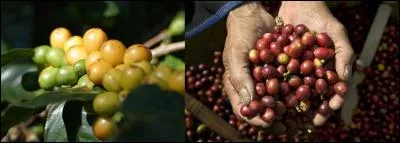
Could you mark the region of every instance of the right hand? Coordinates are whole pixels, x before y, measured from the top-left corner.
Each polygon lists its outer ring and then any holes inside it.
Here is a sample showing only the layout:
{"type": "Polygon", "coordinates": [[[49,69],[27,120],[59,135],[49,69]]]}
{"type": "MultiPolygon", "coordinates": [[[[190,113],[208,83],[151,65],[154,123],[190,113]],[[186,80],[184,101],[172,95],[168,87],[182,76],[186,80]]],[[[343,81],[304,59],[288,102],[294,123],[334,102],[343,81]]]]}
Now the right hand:
{"type": "Polygon", "coordinates": [[[248,53],[255,45],[257,39],[267,32],[271,32],[275,24],[274,18],[264,9],[260,2],[246,2],[229,13],[227,20],[227,36],[225,46],[223,53],[223,60],[225,71],[223,82],[226,92],[230,100],[234,113],[250,124],[257,126],[268,127],[271,123],[264,122],[258,115],[252,119],[248,119],[240,114],[240,108],[243,104],[247,104],[252,100],[255,95],[255,87],[249,67],[248,53]]]}

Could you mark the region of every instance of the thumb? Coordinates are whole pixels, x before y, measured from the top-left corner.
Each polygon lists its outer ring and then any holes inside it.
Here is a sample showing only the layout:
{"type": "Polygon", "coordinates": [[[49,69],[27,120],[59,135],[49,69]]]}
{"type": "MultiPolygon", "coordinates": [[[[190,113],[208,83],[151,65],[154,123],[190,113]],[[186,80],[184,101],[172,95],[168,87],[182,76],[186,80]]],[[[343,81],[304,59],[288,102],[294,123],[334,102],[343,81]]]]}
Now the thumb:
{"type": "Polygon", "coordinates": [[[338,25],[333,27],[335,28],[331,30],[335,32],[331,36],[335,46],[335,62],[336,60],[335,68],[338,75],[341,80],[349,81],[352,75],[352,65],[355,57],[354,56],[354,52],[348,39],[344,26],[340,24],[335,24],[338,25]]]}

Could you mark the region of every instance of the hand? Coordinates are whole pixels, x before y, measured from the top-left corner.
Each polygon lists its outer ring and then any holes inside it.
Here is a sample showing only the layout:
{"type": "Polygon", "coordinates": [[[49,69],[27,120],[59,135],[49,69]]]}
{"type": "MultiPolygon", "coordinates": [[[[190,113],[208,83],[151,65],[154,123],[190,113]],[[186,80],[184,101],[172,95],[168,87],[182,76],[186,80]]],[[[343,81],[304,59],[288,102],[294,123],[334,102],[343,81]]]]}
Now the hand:
{"type": "MultiPolygon", "coordinates": [[[[310,2],[294,1],[283,1],[279,11],[278,16],[282,18],[284,24],[293,24],[294,26],[298,24],[303,24],[308,27],[310,31],[322,32],[326,32],[331,38],[335,45],[335,57],[336,63],[335,67],[338,74],[339,78],[346,81],[350,80],[352,73],[352,64],[354,60],[354,53],[346,33],[346,30],[342,24],[332,15],[327,7],[323,1],[310,2]]],[[[336,97],[331,98],[329,104],[330,108],[337,108],[342,106],[345,100],[339,96],[334,96],[336,97]]],[[[316,115],[313,120],[314,125],[319,126],[324,124],[328,117],[325,117],[316,115]]]]}
{"type": "Polygon", "coordinates": [[[258,116],[251,119],[250,120],[240,114],[240,108],[243,104],[247,104],[252,100],[255,93],[254,83],[250,74],[249,66],[248,53],[254,47],[257,40],[264,33],[272,31],[275,24],[274,19],[270,14],[265,11],[260,2],[246,2],[239,7],[229,13],[227,21],[227,36],[225,46],[223,53],[223,62],[226,70],[223,81],[226,92],[230,100],[234,113],[253,125],[265,127],[271,126],[270,124],[265,122],[258,116]]]}

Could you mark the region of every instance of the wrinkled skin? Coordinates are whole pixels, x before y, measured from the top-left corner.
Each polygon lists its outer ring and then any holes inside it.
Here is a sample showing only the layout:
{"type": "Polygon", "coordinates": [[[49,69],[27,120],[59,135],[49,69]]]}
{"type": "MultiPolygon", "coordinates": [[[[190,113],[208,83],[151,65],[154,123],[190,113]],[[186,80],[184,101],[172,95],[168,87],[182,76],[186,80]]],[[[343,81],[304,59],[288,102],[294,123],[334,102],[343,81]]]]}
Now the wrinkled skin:
{"type": "MultiPolygon", "coordinates": [[[[264,127],[268,127],[272,124],[263,121],[258,115],[252,119],[248,119],[241,115],[239,111],[241,106],[250,102],[255,95],[255,85],[251,76],[251,72],[249,68],[248,53],[255,45],[257,39],[267,32],[272,32],[275,22],[274,18],[264,10],[260,2],[246,2],[230,12],[227,21],[227,36],[225,46],[223,53],[223,62],[226,71],[224,75],[224,84],[225,90],[230,100],[234,113],[252,125],[264,127]]],[[[348,40],[346,32],[343,26],[329,11],[324,2],[292,2],[283,2],[278,15],[282,18],[285,24],[294,24],[292,25],[302,24],[306,25],[311,31],[322,32],[326,32],[332,39],[335,44],[336,64],[336,69],[339,76],[342,80],[349,80],[351,73],[351,65],[354,59],[354,53],[348,40]]],[[[318,118],[316,124],[322,124],[327,120],[318,118]]],[[[343,102],[338,102],[338,104],[343,104],[343,102]]],[[[335,101],[339,99],[334,98],[335,101]]]]}

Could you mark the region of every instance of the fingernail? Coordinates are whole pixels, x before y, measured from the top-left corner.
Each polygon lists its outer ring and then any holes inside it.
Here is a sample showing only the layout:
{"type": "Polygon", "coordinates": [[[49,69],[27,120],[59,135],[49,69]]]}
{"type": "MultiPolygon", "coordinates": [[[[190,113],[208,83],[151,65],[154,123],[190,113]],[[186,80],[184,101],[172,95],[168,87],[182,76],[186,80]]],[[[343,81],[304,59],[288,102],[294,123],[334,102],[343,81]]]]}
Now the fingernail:
{"type": "Polygon", "coordinates": [[[243,104],[247,104],[251,101],[251,97],[250,97],[249,93],[246,88],[241,88],[239,92],[239,95],[243,103],[243,104]]]}
{"type": "Polygon", "coordinates": [[[344,76],[345,78],[347,74],[347,79],[350,81],[352,77],[352,66],[353,65],[349,64],[345,66],[344,76]]]}
{"type": "Polygon", "coordinates": [[[326,120],[326,118],[320,114],[318,113],[317,113],[313,120],[313,124],[316,126],[320,126],[324,124],[326,120]]]}
{"type": "Polygon", "coordinates": [[[339,97],[341,96],[337,94],[331,98],[329,102],[329,105],[331,109],[336,110],[340,108],[343,104],[344,103],[344,99],[341,97],[339,97]]]}

